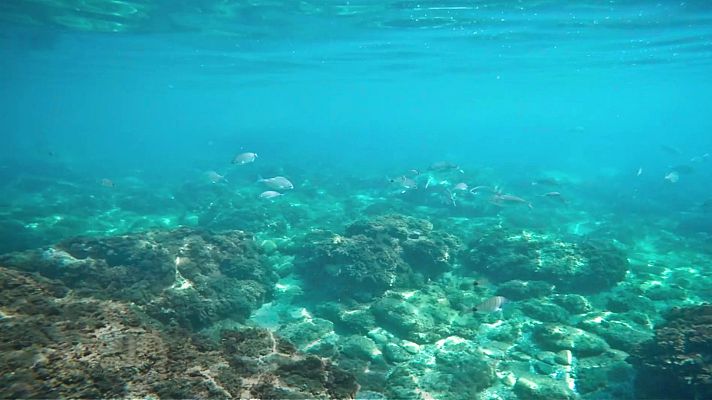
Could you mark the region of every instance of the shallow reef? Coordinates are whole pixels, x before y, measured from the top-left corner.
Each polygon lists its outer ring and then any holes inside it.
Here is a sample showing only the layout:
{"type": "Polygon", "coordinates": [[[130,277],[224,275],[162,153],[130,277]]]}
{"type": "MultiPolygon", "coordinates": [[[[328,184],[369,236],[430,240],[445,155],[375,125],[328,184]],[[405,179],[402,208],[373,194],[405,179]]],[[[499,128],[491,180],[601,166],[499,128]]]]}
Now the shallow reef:
{"type": "Polygon", "coordinates": [[[251,235],[238,231],[218,233],[183,228],[171,231],[158,231],[113,237],[97,238],[80,237],[67,240],[51,247],[8,254],[0,257],[2,265],[26,271],[37,272],[48,278],[58,279],[81,295],[110,300],[129,301],[144,307],[148,314],[164,322],[174,322],[186,328],[199,329],[225,318],[243,321],[265,301],[269,299],[278,277],[264,257],[251,235]]]}
{"type": "Polygon", "coordinates": [[[0,307],[2,313],[0,327],[0,398],[307,398],[349,398],[354,396],[358,387],[352,375],[320,358],[301,354],[290,344],[266,329],[254,328],[222,331],[218,339],[195,334],[185,329],[165,326],[144,313],[139,306],[126,302],[77,295],[60,281],[6,268],[0,268],[0,307]]]}
{"type": "MultiPolygon", "coordinates": [[[[530,229],[532,217],[502,210],[502,216],[470,218],[443,209],[416,208],[407,217],[403,199],[368,218],[356,210],[373,203],[373,197],[355,197],[341,204],[324,204],[326,211],[276,201],[230,211],[231,200],[215,189],[215,199],[226,207],[200,211],[215,214],[210,226],[236,225],[256,228],[255,235],[236,229],[212,231],[192,228],[150,230],[128,235],[76,237],[37,249],[1,255],[0,329],[3,341],[1,397],[302,398],[421,399],[626,399],[646,396],[642,373],[668,359],[678,346],[653,346],[667,326],[703,344],[704,340],[681,328],[687,324],[704,333],[706,309],[697,308],[664,322],[662,317],[670,307],[687,307],[710,295],[706,265],[712,265],[711,257],[692,248],[684,251],[674,246],[678,238],[655,231],[645,232],[623,244],[611,239],[617,229],[599,229],[582,236],[546,229],[546,221],[530,229]],[[475,307],[495,295],[507,298],[501,310],[475,312],[475,307]],[[275,218],[245,220],[270,210],[280,214],[275,218]]],[[[705,370],[692,353],[685,353],[681,369],[650,372],[661,380],[688,373],[692,380],[680,382],[682,390],[706,394],[705,370]]]]}

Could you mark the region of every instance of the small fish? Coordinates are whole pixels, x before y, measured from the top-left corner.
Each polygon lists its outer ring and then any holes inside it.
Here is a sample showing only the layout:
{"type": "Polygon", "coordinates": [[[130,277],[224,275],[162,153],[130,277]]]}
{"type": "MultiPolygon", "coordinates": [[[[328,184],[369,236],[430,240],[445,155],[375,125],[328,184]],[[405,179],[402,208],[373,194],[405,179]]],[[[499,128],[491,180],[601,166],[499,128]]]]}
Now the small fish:
{"type": "Polygon", "coordinates": [[[389,179],[389,182],[397,184],[399,186],[405,190],[403,191],[413,189],[417,189],[417,182],[414,180],[404,175],[396,178],[389,179]]]}
{"type": "Polygon", "coordinates": [[[532,186],[540,185],[545,186],[552,186],[556,187],[561,186],[561,182],[555,178],[546,177],[548,178],[543,178],[535,180],[531,182],[532,186]]]}
{"type": "Polygon", "coordinates": [[[260,198],[265,199],[273,199],[282,196],[283,194],[279,192],[275,191],[263,191],[259,196],[260,198]]]}
{"type": "Polygon", "coordinates": [[[484,277],[481,277],[476,279],[472,282],[473,288],[477,287],[487,288],[491,288],[494,286],[493,285],[488,279],[484,277]]]}
{"type": "Polygon", "coordinates": [[[489,313],[502,310],[502,306],[508,301],[505,297],[501,296],[493,296],[476,306],[474,309],[476,312],[485,313],[489,313]]]}
{"type": "Polygon", "coordinates": [[[679,173],[675,171],[671,171],[663,178],[671,183],[675,183],[679,181],[679,173]]]}
{"type": "Polygon", "coordinates": [[[439,161],[441,162],[436,162],[432,164],[428,167],[428,170],[438,172],[456,171],[461,173],[465,173],[458,165],[445,161],[439,161]]]}
{"type": "Polygon", "coordinates": [[[221,175],[215,171],[211,170],[211,171],[206,172],[206,176],[209,181],[214,184],[224,181],[224,182],[228,182],[224,175],[221,175]]]}
{"type": "Polygon", "coordinates": [[[474,194],[476,194],[479,192],[484,191],[489,192],[495,194],[500,193],[499,188],[495,186],[496,187],[484,186],[478,186],[471,188],[469,191],[474,194]]]}
{"type": "Polygon", "coordinates": [[[263,179],[259,179],[258,181],[264,184],[268,187],[272,189],[279,190],[289,190],[295,188],[291,181],[286,178],[282,176],[277,176],[275,177],[263,179]]]}
{"type": "Polygon", "coordinates": [[[699,206],[699,208],[705,211],[712,211],[712,198],[711,198],[704,200],[699,206]]]}
{"type": "Polygon", "coordinates": [[[491,202],[496,205],[501,206],[505,204],[525,204],[531,209],[533,209],[533,205],[526,200],[520,197],[512,195],[506,194],[495,194],[492,198],[491,202]]]}
{"type": "Polygon", "coordinates": [[[100,180],[100,185],[104,187],[111,188],[115,188],[115,185],[113,181],[109,179],[105,178],[104,178],[100,180]]]}
{"type": "Polygon", "coordinates": [[[257,154],[253,152],[244,152],[246,153],[241,153],[236,155],[232,160],[232,164],[243,165],[247,164],[252,163],[258,158],[257,154]]]}
{"type": "Polygon", "coordinates": [[[453,191],[467,191],[469,187],[468,187],[467,183],[461,182],[459,183],[458,183],[453,187],[453,191]]]}
{"type": "Polygon", "coordinates": [[[566,201],[563,197],[560,192],[554,192],[548,192],[540,195],[538,196],[545,197],[555,199],[556,199],[562,202],[562,203],[566,203],[566,201]]]}
{"type": "Polygon", "coordinates": [[[640,167],[637,172],[636,176],[641,176],[643,172],[643,168],[641,167],[640,167]]]}

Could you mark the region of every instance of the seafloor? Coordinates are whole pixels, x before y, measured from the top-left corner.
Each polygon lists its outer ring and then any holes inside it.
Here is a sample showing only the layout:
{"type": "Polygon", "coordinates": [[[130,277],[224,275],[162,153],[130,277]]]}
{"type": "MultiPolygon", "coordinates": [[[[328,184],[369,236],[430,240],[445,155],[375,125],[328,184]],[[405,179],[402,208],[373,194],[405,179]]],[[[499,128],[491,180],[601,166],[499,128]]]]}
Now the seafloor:
{"type": "Polygon", "coordinates": [[[200,174],[181,183],[148,183],[139,177],[117,178],[109,185],[63,173],[24,172],[4,181],[0,228],[0,388],[1,398],[183,398],[554,399],[712,398],[712,306],[703,304],[712,294],[712,242],[708,234],[678,220],[612,207],[575,179],[530,177],[511,190],[532,204],[497,200],[493,182],[507,181],[493,172],[473,174],[447,167],[404,179],[295,172],[295,188],[272,200],[258,197],[264,189],[236,168],[223,179],[206,179],[200,174]],[[502,308],[476,312],[477,306],[493,296],[507,298],[502,308]],[[468,182],[468,190],[457,190],[456,182],[468,182]]]}

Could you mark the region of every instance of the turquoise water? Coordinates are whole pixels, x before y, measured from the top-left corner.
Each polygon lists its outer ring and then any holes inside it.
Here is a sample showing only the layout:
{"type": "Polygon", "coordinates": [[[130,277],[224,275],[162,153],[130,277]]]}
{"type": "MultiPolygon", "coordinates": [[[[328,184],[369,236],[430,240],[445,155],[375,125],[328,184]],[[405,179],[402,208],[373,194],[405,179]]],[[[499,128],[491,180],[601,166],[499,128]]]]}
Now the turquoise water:
{"type": "MultiPolygon", "coordinates": [[[[711,300],[712,251],[712,5],[705,1],[511,1],[64,0],[11,0],[0,3],[0,255],[2,269],[36,272],[92,299],[138,305],[144,319],[214,337],[223,329],[258,327],[292,342],[300,353],[319,355],[353,376],[360,388],[346,397],[446,399],[633,398],[704,398],[712,392],[702,373],[673,370],[659,375],[676,395],[646,392],[641,375],[652,376],[661,359],[641,363],[674,307],[696,307],[711,300]],[[109,270],[138,268],[147,274],[129,285],[158,286],[141,296],[124,293],[81,268],[68,275],[46,266],[89,261],[109,270]],[[235,258],[225,240],[260,262],[225,270],[224,259],[235,258]],[[166,272],[161,260],[144,253],[136,243],[147,243],[168,260],[170,274],[152,282],[151,267],[166,272]],[[176,304],[157,301],[172,292],[195,318],[165,313],[176,304]],[[226,311],[194,311],[189,304],[214,301],[232,304],[226,311]],[[238,306],[225,299],[243,296],[255,281],[263,294],[238,306]],[[189,253],[194,232],[206,232],[207,252],[189,253]],[[501,310],[476,311],[494,295],[507,299],[501,310]],[[294,188],[270,187],[268,178],[286,176],[294,188]],[[258,157],[245,165],[233,162],[236,155],[254,152],[258,157]],[[236,279],[216,288],[217,275],[236,279]],[[269,199],[260,195],[269,189],[282,195],[269,199]]],[[[175,397],[146,383],[136,376],[122,375],[118,391],[54,391],[0,391],[3,397],[175,397]]],[[[243,381],[242,388],[207,394],[186,389],[186,397],[283,397],[248,390],[252,381],[232,367],[243,381]]],[[[23,307],[15,297],[0,305],[0,324],[16,331],[23,307]]],[[[5,382],[6,387],[34,387],[37,376],[5,382]]],[[[709,367],[711,348],[703,346],[697,365],[709,367]]],[[[33,351],[63,348],[61,338],[54,345],[33,343],[33,351]]],[[[297,397],[340,396],[294,389],[297,397]]],[[[2,373],[22,372],[21,364],[2,373]]],[[[686,315],[708,315],[693,308],[686,315]]]]}

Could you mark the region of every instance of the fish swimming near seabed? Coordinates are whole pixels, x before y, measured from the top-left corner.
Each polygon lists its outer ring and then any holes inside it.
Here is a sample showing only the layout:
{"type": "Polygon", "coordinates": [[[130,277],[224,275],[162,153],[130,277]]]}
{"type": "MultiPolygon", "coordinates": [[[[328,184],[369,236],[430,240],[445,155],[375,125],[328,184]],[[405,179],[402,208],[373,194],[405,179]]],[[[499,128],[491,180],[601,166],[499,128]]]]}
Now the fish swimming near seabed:
{"type": "Polygon", "coordinates": [[[559,192],[551,191],[553,192],[548,192],[543,194],[537,195],[541,197],[546,197],[552,199],[560,201],[560,202],[565,204],[567,203],[566,199],[562,196],[560,192],[559,192]]]}
{"type": "Polygon", "coordinates": [[[481,303],[474,307],[474,311],[481,313],[489,313],[499,311],[501,311],[504,304],[505,304],[509,301],[505,297],[501,296],[494,296],[489,298],[481,303]]]}
{"type": "Polygon", "coordinates": [[[473,194],[477,194],[480,192],[488,192],[494,194],[501,194],[501,189],[497,186],[492,187],[488,186],[480,185],[481,186],[476,186],[468,190],[473,194]]]}
{"type": "Polygon", "coordinates": [[[228,182],[224,175],[219,174],[218,172],[211,170],[212,171],[207,171],[205,175],[206,175],[207,178],[211,183],[216,184],[220,182],[228,182]]]}
{"type": "Polygon", "coordinates": [[[453,191],[468,191],[469,188],[466,182],[460,182],[453,186],[453,191]]]}
{"type": "Polygon", "coordinates": [[[436,162],[430,165],[428,168],[429,171],[439,172],[456,171],[460,173],[464,173],[464,170],[461,169],[460,166],[447,161],[439,161],[441,162],[436,162]]]}
{"type": "Polygon", "coordinates": [[[238,154],[232,159],[232,164],[241,165],[252,163],[258,158],[257,154],[253,152],[245,152],[243,153],[238,154]]]}
{"type": "Polygon", "coordinates": [[[408,189],[409,190],[417,189],[417,183],[415,180],[404,175],[398,177],[389,179],[389,182],[393,183],[397,185],[402,189],[401,193],[405,193],[408,189]]]}
{"type": "Polygon", "coordinates": [[[259,178],[258,182],[262,183],[268,187],[275,190],[290,190],[294,188],[293,183],[288,179],[282,176],[277,176],[270,178],[259,178]]]}
{"type": "Polygon", "coordinates": [[[278,197],[283,196],[283,194],[279,192],[275,191],[264,191],[258,196],[262,199],[274,199],[278,197]]]}
{"type": "Polygon", "coordinates": [[[533,209],[533,205],[528,201],[520,197],[508,194],[495,194],[490,201],[491,203],[499,206],[503,206],[507,204],[523,204],[527,205],[531,209],[533,209]]]}
{"type": "Polygon", "coordinates": [[[540,185],[541,186],[549,186],[556,187],[561,186],[561,182],[557,179],[552,177],[547,177],[543,178],[537,179],[531,182],[531,185],[534,186],[540,185]]]}

